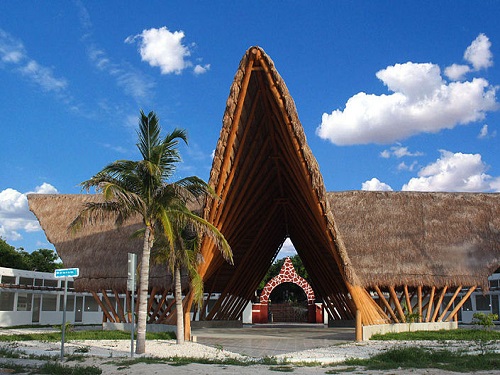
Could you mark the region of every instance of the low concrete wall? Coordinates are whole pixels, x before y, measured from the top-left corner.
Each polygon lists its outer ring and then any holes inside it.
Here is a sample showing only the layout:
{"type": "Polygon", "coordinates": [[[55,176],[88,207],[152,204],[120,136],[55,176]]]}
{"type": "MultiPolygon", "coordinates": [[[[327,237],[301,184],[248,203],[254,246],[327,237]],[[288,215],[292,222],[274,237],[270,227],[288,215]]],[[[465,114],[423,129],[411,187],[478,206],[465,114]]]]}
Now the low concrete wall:
{"type": "Polygon", "coordinates": [[[454,321],[450,322],[416,323],[409,323],[387,324],[377,325],[363,326],[363,341],[369,340],[374,334],[397,333],[402,332],[426,331],[449,330],[458,328],[458,323],[454,321]]]}
{"type": "MultiPolygon", "coordinates": [[[[147,332],[153,332],[157,333],[160,332],[176,332],[176,326],[172,325],[160,324],[148,324],[146,328],[147,332]]],[[[126,331],[130,332],[131,327],[131,323],[115,323],[107,322],[102,324],[103,330],[113,330],[126,331]]],[[[137,329],[137,325],[135,325],[134,329],[137,329]]]]}

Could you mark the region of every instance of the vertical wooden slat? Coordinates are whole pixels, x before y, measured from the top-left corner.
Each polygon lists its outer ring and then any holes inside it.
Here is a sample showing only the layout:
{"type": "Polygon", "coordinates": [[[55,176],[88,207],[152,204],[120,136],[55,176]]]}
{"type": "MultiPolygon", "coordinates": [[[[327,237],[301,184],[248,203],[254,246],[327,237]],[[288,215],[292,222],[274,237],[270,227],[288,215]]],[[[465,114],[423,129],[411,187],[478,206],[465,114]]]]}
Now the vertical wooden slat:
{"type": "Polygon", "coordinates": [[[418,286],[417,289],[418,306],[419,322],[422,322],[422,286],[418,286]]]}
{"type": "Polygon", "coordinates": [[[405,296],[407,309],[409,314],[411,314],[413,313],[412,308],[411,301],[408,290],[408,287],[405,283],[404,288],[404,294],[405,296]]]}
{"type": "Polygon", "coordinates": [[[433,301],[435,293],[435,286],[432,286],[430,295],[429,300],[427,306],[427,312],[425,320],[427,322],[431,321],[430,320],[431,313],[433,306],[433,301]]]}
{"type": "Polygon", "coordinates": [[[122,302],[118,292],[116,289],[113,289],[118,308],[118,312],[121,322],[125,323],[126,321],[122,302]]]}
{"type": "Polygon", "coordinates": [[[114,319],[115,322],[119,323],[120,321],[120,319],[117,313],[115,308],[112,304],[107,294],[106,290],[101,290],[101,291],[103,298],[106,302],[109,308],[109,309],[113,315],[114,319]]]}

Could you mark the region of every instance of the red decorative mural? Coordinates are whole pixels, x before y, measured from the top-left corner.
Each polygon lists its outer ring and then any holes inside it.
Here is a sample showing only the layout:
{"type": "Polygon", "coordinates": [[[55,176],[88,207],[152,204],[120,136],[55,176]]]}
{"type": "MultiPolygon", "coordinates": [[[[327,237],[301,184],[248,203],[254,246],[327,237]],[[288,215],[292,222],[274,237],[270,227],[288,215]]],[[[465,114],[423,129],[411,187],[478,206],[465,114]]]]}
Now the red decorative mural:
{"type": "Polygon", "coordinates": [[[270,280],[265,286],[260,297],[260,303],[267,304],[269,300],[269,297],[274,288],[283,283],[293,283],[297,285],[303,289],[307,297],[308,303],[310,305],[315,303],[315,296],[313,290],[307,281],[296,273],[291,260],[288,256],[284,262],[279,274],[270,280]]]}

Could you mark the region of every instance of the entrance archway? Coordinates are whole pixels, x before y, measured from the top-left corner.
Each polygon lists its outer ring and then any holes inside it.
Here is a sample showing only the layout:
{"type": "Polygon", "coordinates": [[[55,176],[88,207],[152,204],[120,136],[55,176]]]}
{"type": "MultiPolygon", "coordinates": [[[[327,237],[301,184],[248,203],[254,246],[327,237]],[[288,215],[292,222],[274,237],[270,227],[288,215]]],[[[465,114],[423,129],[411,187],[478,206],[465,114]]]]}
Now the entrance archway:
{"type": "Polygon", "coordinates": [[[264,323],[270,320],[269,312],[270,314],[269,305],[271,294],[276,287],[285,283],[292,283],[300,287],[304,292],[307,298],[307,322],[311,323],[322,322],[322,307],[316,307],[314,291],[308,282],[303,278],[297,274],[290,258],[287,257],[278,275],[268,281],[264,288],[260,297],[260,303],[253,305],[252,312],[252,318],[254,323],[264,323]]]}

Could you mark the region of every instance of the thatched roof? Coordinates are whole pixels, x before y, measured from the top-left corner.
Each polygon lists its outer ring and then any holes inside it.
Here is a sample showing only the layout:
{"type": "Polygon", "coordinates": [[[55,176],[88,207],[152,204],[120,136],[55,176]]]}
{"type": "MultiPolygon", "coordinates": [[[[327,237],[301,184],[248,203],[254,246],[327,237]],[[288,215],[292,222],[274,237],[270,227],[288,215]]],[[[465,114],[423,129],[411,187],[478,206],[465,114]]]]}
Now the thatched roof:
{"type": "MultiPolygon", "coordinates": [[[[77,232],[73,232],[68,229],[70,224],[79,213],[86,202],[101,200],[99,195],[88,194],[80,195],[58,195],[30,194],[28,198],[30,210],[35,214],[46,234],[47,238],[55,247],[65,266],[71,268],[77,266],[80,270],[80,276],[75,279],[75,289],[82,290],[115,289],[122,292],[126,290],[128,253],[137,253],[139,263],[142,250],[142,239],[134,237],[133,233],[141,227],[140,219],[134,220],[120,227],[116,227],[113,221],[101,222],[86,226],[77,232]]],[[[165,266],[152,266],[150,277],[150,286],[160,288],[158,290],[169,289],[172,283],[172,278],[165,266]]]]}
{"type": "MultiPolygon", "coordinates": [[[[289,236],[309,273],[314,291],[334,310],[352,312],[352,302],[346,297],[348,286],[395,285],[485,285],[487,275],[500,265],[500,194],[413,193],[386,193],[364,192],[327,193],[317,162],[309,147],[291,95],[269,56],[261,48],[252,47],[244,55],[231,86],[209,181],[221,199],[208,201],[203,215],[222,231],[234,251],[234,266],[228,265],[208,242],[202,250],[206,261],[199,271],[204,275],[206,291],[222,292],[224,297],[220,307],[226,317],[238,316],[264,276],[285,239],[289,236]]],[[[87,199],[96,199],[91,196],[31,195],[29,201],[44,230],[67,266],[79,266],[81,270],[80,284],[87,288],[125,286],[127,252],[140,252],[143,243],[129,239],[136,222],[117,231],[112,223],[87,228],[75,237],[69,235],[67,227],[87,199]]],[[[152,285],[169,285],[171,278],[161,269],[153,268],[152,285]]]]}
{"type": "Polygon", "coordinates": [[[377,192],[352,191],[327,194],[338,227],[355,270],[362,285],[366,287],[377,285],[432,285],[436,287],[466,285],[479,285],[487,289],[487,278],[500,266],[500,194],[468,193],[377,192]]]}

